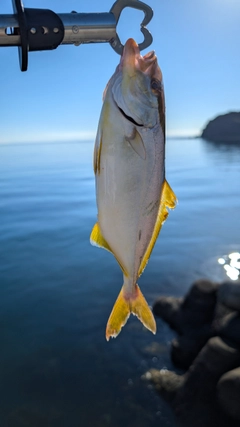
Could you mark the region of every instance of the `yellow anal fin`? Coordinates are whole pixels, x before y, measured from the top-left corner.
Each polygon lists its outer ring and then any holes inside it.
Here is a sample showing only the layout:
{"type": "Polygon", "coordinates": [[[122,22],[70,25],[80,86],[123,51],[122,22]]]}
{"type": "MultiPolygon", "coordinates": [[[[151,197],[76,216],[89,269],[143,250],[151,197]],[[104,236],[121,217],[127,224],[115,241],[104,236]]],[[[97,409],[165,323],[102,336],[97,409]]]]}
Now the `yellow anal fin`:
{"type": "Polygon", "coordinates": [[[171,209],[174,209],[176,206],[177,202],[177,198],[175,194],[170,186],[166,180],[165,179],[163,186],[163,190],[161,199],[161,203],[164,202],[165,206],[171,209]]]}
{"type": "Polygon", "coordinates": [[[154,334],[156,333],[156,323],[153,315],[143,295],[140,290],[139,286],[136,283],[134,294],[130,296],[126,294],[123,286],[116,301],[112,311],[109,318],[106,329],[106,336],[107,342],[111,337],[115,339],[120,332],[122,328],[126,323],[131,313],[137,316],[144,326],[148,329],[154,334]]]}
{"type": "Polygon", "coordinates": [[[146,251],[144,255],[138,271],[138,278],[144,270],[149,259],[154,246],[162,226],[168,216],[168,212],[167,208],[174,209],[176,205],[177,201],[176,195],[174,193],[167,181],[165,180],[163,184],[158,214],[152,236],[146,251]]]}
{"type": "Polygon", "coordinates": [[[93,228],[90,237],[90,243],[94,246],[100,247],[105,249],[111,252],[112,253],[110,246],[108,244],[102,235],[100,228],[98,223],[96,223],[93,228]]]}
{"type": "Polygon", "coordinates": [[[96,223],[93,228],[90,237],[90,243],[94,246],[95,246],[106,249],[107,250],[113,254],[117,261],[123,273],[127,278],[129,275],[127,271],[117,257],[107,242],[104,238],[102,234],[98,223],[96,223]]]}

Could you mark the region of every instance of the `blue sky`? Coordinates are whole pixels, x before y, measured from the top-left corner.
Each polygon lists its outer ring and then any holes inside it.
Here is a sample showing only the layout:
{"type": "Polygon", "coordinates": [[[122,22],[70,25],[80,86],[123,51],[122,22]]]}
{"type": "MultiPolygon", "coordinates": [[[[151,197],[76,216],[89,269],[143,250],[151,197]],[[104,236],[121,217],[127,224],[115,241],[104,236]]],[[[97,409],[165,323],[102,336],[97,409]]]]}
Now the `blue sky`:
{"type": "MultiPolygon", "coordinates": [[[[197,135],[208,119],[220,113],[240,109],[240,0],[146,0],[154,11],[154,18],[148,26],[153,36],[153,44],[144,53],[152,49],[156,51],[159,63],[163,71],[167,111],[167,135],[197,135]]],[[[94,138],[98,122],[102,101],[102,93],[120,58],[112,49],[108,43],[77,46],[60,46],[55,51],[29,53],[29,67],[27,73],[21,73],[18,64],[17,48],[0,48],[1,77],[0,82],[1,110],[0,127],[0,142],[47,141],[94,138]]],[[[113,4],[110,0],[94,0],[87,2],[76,0],[24,0],[25,7],[35,7],[48,8],[60,13],[75,10],[79,12],[108,12],[113,4]]],[[[123,43],[131,36],[139,42],[143,40],[138,26],[143,16],[141,12],[126,8],[120,19],[118,30],[123,43]]],[[[11,0],[1,0],[0,14],[12,13],[11,0]]]]}

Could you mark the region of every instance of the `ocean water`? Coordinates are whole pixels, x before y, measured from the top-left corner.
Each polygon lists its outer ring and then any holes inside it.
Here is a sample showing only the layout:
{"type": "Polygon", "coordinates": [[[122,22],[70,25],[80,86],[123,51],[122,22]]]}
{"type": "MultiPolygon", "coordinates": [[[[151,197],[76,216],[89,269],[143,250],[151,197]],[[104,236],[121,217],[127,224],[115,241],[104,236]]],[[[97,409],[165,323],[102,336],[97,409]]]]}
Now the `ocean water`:
{"type": "MultiPolygon", "coordinates": [[[[1,427],[135,427],[176,426],[176,421],[169,407],[141,377],[149,368],[174,369],[169,356],[170,343],[175,334],[158,318],[156,336],[145,330],[135,317],[130,318],[118,338],[107,343],[105,339],[106,322],[122,284],[122,274],[114,258],[108,252],[90,246],[89,236],[96,219],[94,179],[92,168],[93,142],[68,142],[64,143],[0,145],[0,423],[1,427]]],[[[167,145],[166,167],[168,180],[177,195],[179,203],[164,225],[147,267],[139,282],[140,286],[150,305],[158,295],[184,295],[193,281],[203,277],[219,281],[226,279],[226,272],[218,262],[219,258],[240,250],[240,145],[218,145],[199,139],[168,139],[167,145]]]]}

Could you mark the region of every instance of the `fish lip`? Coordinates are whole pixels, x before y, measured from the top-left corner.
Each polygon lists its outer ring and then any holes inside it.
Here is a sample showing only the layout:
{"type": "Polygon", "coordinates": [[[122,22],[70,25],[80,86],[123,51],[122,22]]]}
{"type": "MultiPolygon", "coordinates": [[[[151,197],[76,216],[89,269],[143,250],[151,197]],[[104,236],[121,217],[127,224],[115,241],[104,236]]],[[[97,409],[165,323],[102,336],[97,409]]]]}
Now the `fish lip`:
{"type": "Polygon", "coordinates": [[[140,54],[140,50],[138,45],[133,38],[129,38],[125,44],[120,62],[120,67],[123,71],[127,72],[129,76],[134,76],[137,69],[145,73],[149,72],[150,74],[151,67],[157,60],[157,58],[154,49],[143,56],[140,54]]]}
{"type": "Polygon", "coordinates": [[[140,56],[140,51],[138,46],[134,39],[130,38],[125,44],[121,58],[120,62],[120,66],[123,71],[126,70],[130,77],[131,76],[135,75],[135,71],[137,67],[137,63],[141,55],[140,56]]]}
{"type": "Polygon", "coordinates": [[[123,61],[126,60],[126,57],[131,56],[137,57],[136,56],[140,57],[140,50],[138,45],[133,38],[129,38],[126,42],[123,50],[122,59],[123,61]]]}
{"type": "Polygon", "coordinates": [[[155,56],[155,51],[153,50],[149,52],[143,56],[143,58],[148,60],[154,58],[155,58],[156,54],[155,56]]]}

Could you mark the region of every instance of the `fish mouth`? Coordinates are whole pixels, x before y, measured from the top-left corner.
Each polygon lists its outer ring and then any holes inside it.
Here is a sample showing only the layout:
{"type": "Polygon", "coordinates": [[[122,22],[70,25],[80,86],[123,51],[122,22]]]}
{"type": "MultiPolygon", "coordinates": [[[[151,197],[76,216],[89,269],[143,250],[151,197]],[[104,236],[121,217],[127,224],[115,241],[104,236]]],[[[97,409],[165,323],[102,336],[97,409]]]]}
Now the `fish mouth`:
{"type": "Polygon", "coordinates": [[[121,65],[124,71],[126,69],[129,75],[134,75],[135,73],[136,65],[140,56],[140,52],[138,44],[136,43],[134,39],[130,38],[125,44],[123,52],[121,59],[121,65]]]}
{"type": "Polygon", "coordinates": [[[125,44],[123,52],[120,63],[121,68],[130,76],[134,76],[137,69],[145,73],[151,73],[152,66],[157,63],[157,58],[154,51],[151,51],[145,55],[141,56],[139,47],[137,43],[136,43],[134,39],[130,38],[125,44]]]}

